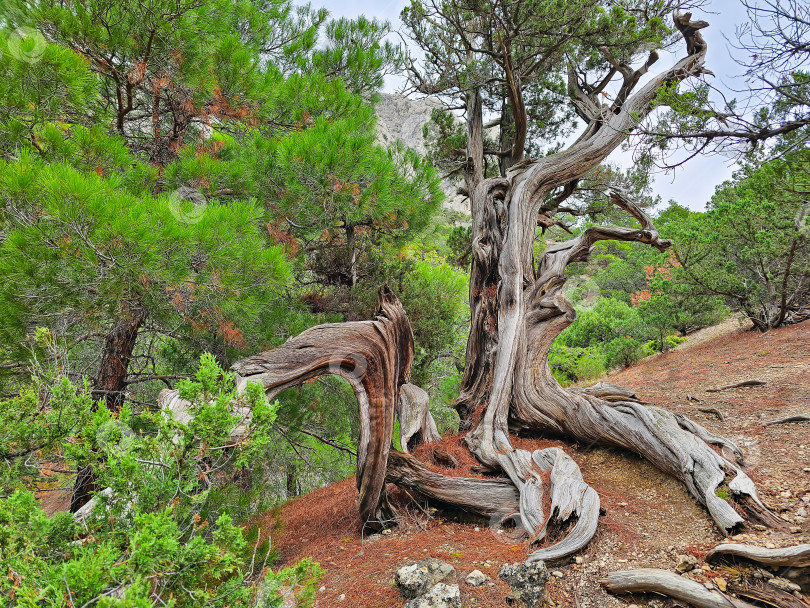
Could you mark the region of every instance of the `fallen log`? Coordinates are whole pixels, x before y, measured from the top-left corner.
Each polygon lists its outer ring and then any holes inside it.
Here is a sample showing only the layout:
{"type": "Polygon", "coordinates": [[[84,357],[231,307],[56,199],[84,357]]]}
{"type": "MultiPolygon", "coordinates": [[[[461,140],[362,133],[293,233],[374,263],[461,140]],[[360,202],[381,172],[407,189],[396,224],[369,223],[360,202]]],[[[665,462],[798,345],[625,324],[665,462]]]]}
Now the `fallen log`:
{"type": "Polygon", "coordinates": [[[730,389],[737,388],[753,386],[759,386],[767,384],[765,381],[756,379],[750,379],[714,388],[706,389],[706,392],[713,393],[719,392],[730,389]]]}
{"type": "Polygon", "coordinates": [[[791,547],[770,549],[751,545],[741,544],[724,543],[716,546],[706,554],[706,561],[710,561],[719,556],[729,556],[741,558],[767,566],[786,567],[810,567],[810,544],[804,544],[791,547]]]}
{"type": "Polygon", "coordinates": [[[665,570],[644,568],[635,570],[611,572],[607,578],[599,580],[610,593],[618,594],[627,593],[655,593],[671,597],[699,608],[757,608],[753,604],[721,593],[717,591],[710,591],[702,584],[665,570]]]}

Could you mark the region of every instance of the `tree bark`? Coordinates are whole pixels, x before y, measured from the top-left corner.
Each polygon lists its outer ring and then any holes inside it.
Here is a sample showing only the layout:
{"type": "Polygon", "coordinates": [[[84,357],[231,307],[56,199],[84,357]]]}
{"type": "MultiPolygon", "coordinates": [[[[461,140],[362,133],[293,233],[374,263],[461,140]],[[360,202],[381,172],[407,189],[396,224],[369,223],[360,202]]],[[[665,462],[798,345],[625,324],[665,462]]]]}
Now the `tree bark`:
{"type": "Polygon", "coordinates": [[[146,312],[139,302],[131,303],[128,308],[115,323],[106,337],[98,372],[94,382],[92,396],[94,400],[103,400],[109,410],[116,412],[122,407],[124,401],[128,368],[137,340],[139,331],[146,319],[146,312]]]}

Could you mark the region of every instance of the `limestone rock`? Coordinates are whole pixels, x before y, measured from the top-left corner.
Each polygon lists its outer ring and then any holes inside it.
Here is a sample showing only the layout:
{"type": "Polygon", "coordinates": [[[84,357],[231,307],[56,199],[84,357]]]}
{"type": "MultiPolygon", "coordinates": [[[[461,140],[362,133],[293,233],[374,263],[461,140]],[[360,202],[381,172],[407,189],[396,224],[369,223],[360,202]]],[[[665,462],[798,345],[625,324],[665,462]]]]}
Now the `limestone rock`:
{"type": "Polygon", "coordinates": [[[426,593],[437,583],[451,580],[455,578],[455,568],[443,561],[433,558],[425,558],[416,563],[399,568],[395,574],[395,582],[405,598],[416,598],[426,593]]]}
{"type": "Polygon", "coordinates": [[[698,564],[698,560],[694,556],[690,555],[678,555],[676,558],[676,565],[675,570],[679,573],[683,573],[688,572],[696,568],[698,564]]]}
{"type": "Polygon", "coordinates": [[[506,564],[500,569],[498,577],[508,582],[511,588],[513,597],[521,608],[543,608],[549,604],[545,584],[549,579],[549,574],[543,561],[534,563],[524,563],[506,564]]]}
{"type": "Polygon", "coordinates": [[[465,580],[468,585],[476,587],[482,585],[486,582],[488,577],[481,572],[481,571],[476,569],[469,573],[465,580]]]}
{"type": "Polygon", "coordinates": [[[461,608],[461,599],[458,585],[448,585],[443,583],[439,583],[433,586],[427,594],[410,600],[403,608],[461,608]]]}
{"type": "Polygon", "coordinates": [[[801,587],[797,584],[780,577],[775,577],[768,580],[768,583],[778,589],[791,593],[795,591],[800,591],[801,587]]]}

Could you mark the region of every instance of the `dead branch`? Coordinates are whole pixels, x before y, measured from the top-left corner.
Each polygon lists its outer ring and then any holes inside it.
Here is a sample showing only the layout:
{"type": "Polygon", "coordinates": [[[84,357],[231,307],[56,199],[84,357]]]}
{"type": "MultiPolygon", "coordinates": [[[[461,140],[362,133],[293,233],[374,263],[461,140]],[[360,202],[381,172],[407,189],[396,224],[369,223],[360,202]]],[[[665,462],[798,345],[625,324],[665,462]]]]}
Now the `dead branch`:
{"type": "Polygon", "coordinates": [[[766,384],[766,382],[762,380],[754,379],[749,379],[743,381],[726,385],[714,388],[706,389],[706,392],[713,393],[719,392],[730,389],[737,388],[753,386],[761,386],[766,384]]]}

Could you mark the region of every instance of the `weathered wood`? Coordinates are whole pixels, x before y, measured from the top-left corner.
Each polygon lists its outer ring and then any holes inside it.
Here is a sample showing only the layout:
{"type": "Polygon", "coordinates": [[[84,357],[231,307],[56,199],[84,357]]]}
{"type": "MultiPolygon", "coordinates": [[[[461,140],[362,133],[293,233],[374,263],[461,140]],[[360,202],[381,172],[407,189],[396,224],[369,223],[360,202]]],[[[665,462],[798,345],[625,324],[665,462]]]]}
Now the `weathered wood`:
{"type": "Polygon", "coordinates": [[[429,410],[429,396],[427,392],[413,384],[407,383],[402,385],[397,410],[400,427],[400,444],[403,452],[407,452],[412,448],[422,443],[429,443],[441,441],[441,437],[429,410]]]}
{"type": "Polygon", "coordinates": [[[737,388],[753,386],[761,386],[766,384],[766,382],[762,380],[756,379],[750,379],[714,388],[706,389],[706,392],[713,393],[719,392],[730,389],[737,388]]]}
{"type": "Polygon", "coordinates": [[[719,557],[732,557],[741,558],[767,566],[788,567],[810,567],[810,544],[804,544],[790,547],[770,549],[746,544],[739,544],[725,543],[716,546],[706,554],[706,562],[719,557]]]}
{"type": "Polygon", "coordinates": [[[300,385],[305,380],[326,374],[343,376],[351,385],[358,400],[360,416],[360,433],[357,458],[358,505],[362,519],[371,527],[378,527],[390,519],[392,512],[385,493],[385,477],[395,415],[400,395],[400,387],[409,380],[413,356],[413,334],[402,304],[387,286],[380,289],[378,311],[375,320],[321,325],[310,328],[277,348],[237,362],[230,368],[237,373],[237,386],[241,389],[249,381],[262,383],[269,398],[288,387],[300,385]]]}
{"type": "Polygon", "coordinates": [[[441,448],[435,448],[433,451],[433,459],[436,464],[450,468],[457,468],[459,464],[456,458],[449,452],[441,448]]]}
{"type": "Polygon", "coordinates": [[[611,402],[627,402],[646,403],[638,398],[632,390],[606,382],[601,381],[587,388],[574,387],[568,390],[572,392],[590,395],[611,402]]]}
{"type": "Polygon", "coordinates": [[[707,407],[703,408],[696,408],[700,412],[711,414],[718,418],[721,422],[725,422],[725,417],[723,413],[719,409],[707,407]]]}
{"type": "Polygon", "coordinates": [[[518,511],[520,495],[516,487],[508,479],[487,479],[452,477],[433,472],[412,455],[393,450],[389,454],[388,468],[385,481],[415,490],[427,498],[449,506],[466,510],[487,517],[500,513],[513,513],[518,511]]]}
{"type": "Polygon", "coordinates": [[[558,447],[533,451],[532,458],[533,464],[544,471],[550,471],[551,495],[551,511],[544,525],[535,535],[534,540],[539,540],[545,536],[549,522],[553,519],[563,523],[575,514],[578,519],[574,526],[561,541],[549,547],[537,550],[530,554],[526,561],[534,562],[543,560],[547,561],[569,556],[585,547],[591,540],[597,529],[600,510],[600,500],[598,495],[583,479],[578,465],[558,447]]]}
{"type": "Polygon", "coordinates": [[[808,608],[809,604],[805,601],[797,598],[790,594],[764,582],[758,582],[752,585],[751,582],[743,584],[732,583],[728,585],[728,590],[741,597],[751,599],[774,608],[808,608]]]}
{"type": "Polygon", "coordinates": [[[726,482],[732,494],[742,500],[750,496],[751,514],[762,514],[761,521],[772,526],[776,520],[758,498],[754,485],[737,463],[742,461],[742,452],[733,442],[713,434],[693,420],[660,408],[644,406],[636,399],[606,401],[598,395],[611,394],[602,387],[592,391],[562,389],[548,366],[548,352],[555,337],[577,317],[575,311],[562,292],[567,264],[587,258],[591,247],[596,241],[607,239],[639,241],[664,250],[670,242],[660,239],[650,218],[621,192],[615,191],[612,198],[614,204],[630,213],[642,226],[637,230],[602,227],[588,228],[580,237],[548,247],[540,262],[537,281],[525,289],[526,310],[524,321],[525,354],[516,360],[516,376],[510,413],[512,425],[573,437],[585,445],[604,444],[626,448],[643,456],[660,469],[681,480],[692,494],[707,508],[721,530],[726,533],[745,521],[728,502],[717,496],[716,489],[726,482]],[[714,450],[713,444],[728,453],[729,458],[714,450]]]}
{"type": "Polygon", "coordinates": [[[644,568],[642,569],[612,572],[606,579],[599,580],[609,592],[617,594],[628,593],[655,593],[668,596],[687,603],[698,608],[756,608],[753,604],[721,593],[717,591],[710,591],[702,584],[665,570],[644,568]]]}
{"type": "Polygon", "coordinates": [[[769,426],[781,424],[785,423],[798,422],[810,421],[810,414],[798,414],[771,421],[765,423],[765,426],[769,426]]]}

